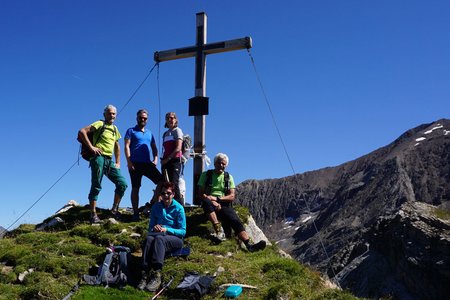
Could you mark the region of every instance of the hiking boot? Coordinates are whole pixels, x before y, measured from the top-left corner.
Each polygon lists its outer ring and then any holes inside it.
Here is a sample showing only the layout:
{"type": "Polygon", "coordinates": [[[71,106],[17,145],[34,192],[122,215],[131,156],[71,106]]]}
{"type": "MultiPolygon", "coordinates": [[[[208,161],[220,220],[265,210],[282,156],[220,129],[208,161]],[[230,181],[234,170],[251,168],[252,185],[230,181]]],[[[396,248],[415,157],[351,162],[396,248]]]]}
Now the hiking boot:
{"type": "Polygon", "coordinates": [[[142,290],[144,290],[147,284],[148,276],[147,272],[143,271],[142,274],[141,279],[137,286],[137,289],[142,290]]]}
{"type": "Polygon", "coordinates": [[[215,233],[212,234],[213,238],[219,242],[226,241],[226,236],[223,228],[220,223],[217,223],[213,225],[214,227],[215,233]]]}
{"type": "Polygon", "coordinates": [[[91,216],[90,221],[91,224],[98,224],[102,223],[101,219],[96,215],[92,215],[94,216],[91,216]]]}
{"type": "Polygon", "coordinates": [[[114,219],[118,221],[120,221],[122,216],[120,212],[117,210],[111,210],[111,214],[114,219]]]}
{"type": "Polygon", "coordinates": [[[263,240],[262,240],[257,243],[252,245],[247,246],[247,250],[250,252],[254,252],[265,249],[266,245],[266,242],[263,240]]]}
{"type": "Polygon", "coordinates": [[[226,241],[226,238],[224,233],[218,232],[220,233],[213,233],[212,232],[211,237],[214,243],[219,244],[224,241],[226,241]]]}
{"type": "Polygon", "coordinates": [[[222,228],[221,227],[221,231],[219,231],[219,232],[215,234],[218,240],[219,239],[221,241],[226,241],[226,237],[224,232],[222,228]]]}
{"type": "Polygon", "coordinates": [[[158,290],[161,285],[162,281],[161,276],[161,271],[156,271],[152,273],[152,274],[149,281],[145,287],[146,290],[150,292],[154,292],[158,290]]]}
{"type": "Polygon", "coordinates": [[[151,204],[148,202],[147,202],[144,207],[143,211],[142,211],[144,216],[147,217],[151,216],[150,215],[152,204],[151,204]]]}

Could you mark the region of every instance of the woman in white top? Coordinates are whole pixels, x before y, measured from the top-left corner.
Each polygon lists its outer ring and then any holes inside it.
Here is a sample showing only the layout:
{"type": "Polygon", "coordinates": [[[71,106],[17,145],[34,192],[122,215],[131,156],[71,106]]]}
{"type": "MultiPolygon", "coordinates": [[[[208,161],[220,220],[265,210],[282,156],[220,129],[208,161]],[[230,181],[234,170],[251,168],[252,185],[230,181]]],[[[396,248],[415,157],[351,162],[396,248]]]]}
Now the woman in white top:
{"type": "Polygon", "coordinates": [[[179,180],[181,175],[182,169],[181,156],[182,158],[182,148],[183,134],[182,130],[178,126],[178,120],[176,114],[173,112],[167,112],[165,118],[165,127],[169,129],[163,134],[163,152],[161,162],[163,176],[166,172],[169,179],[169,181],[173,183],[175,189],[174,192],[174,198],[179,202],[183,204],[184,200],[180,192],[179,185],[179,180]]]}

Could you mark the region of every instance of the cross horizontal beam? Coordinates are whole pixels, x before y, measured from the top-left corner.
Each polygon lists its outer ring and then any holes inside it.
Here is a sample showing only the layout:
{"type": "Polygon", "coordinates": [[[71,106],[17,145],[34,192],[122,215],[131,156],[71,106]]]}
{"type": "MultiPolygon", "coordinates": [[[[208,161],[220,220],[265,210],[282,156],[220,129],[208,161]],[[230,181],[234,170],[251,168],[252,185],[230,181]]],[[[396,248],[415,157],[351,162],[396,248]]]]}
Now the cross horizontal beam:
{"type": "Polygon", "coordinates": [[[252,47],[252,41],[251,37],[246,37],[242,38],[236,39],[213,43],[209,43],[201,46],[192,46],[161,51],[156,51],[154,54],[154,62],[162,62],[172,60],[185,58],[192,57],[196,56],[200,49],[204,54],[211,54],[231,51],[243,49],[248,49],[252,47]]]}

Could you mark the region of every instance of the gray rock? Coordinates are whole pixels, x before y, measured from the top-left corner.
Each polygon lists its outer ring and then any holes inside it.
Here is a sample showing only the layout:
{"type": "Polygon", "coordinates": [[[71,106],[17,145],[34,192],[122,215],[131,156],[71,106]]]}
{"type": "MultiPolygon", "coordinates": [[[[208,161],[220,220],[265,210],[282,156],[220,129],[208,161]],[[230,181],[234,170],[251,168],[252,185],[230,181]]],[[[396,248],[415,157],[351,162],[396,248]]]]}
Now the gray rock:
{"type": "Polygon", "coordinates": [[[36,226],[36,230],[39,231],[41,231],[55,226],[59,224],[64,223],[64,220],[59,217],[55,217],[46,222],[47,223],[42,223],[36,226]]]}
{"type": "Polygon", "coordinates": [[[247,224],[245,224],[245,229],[252,241],[257,242],[261,240],[265,240],[267,245],[271,245],[271,243],[265,235],[263,231],[258,227],[252,216],[250,216],[249,215],[247,224]]]}
{"type": "Polygon", "coordinates": [[[60,214],[69,210],[74,207],[79,206],[79,204],[74,200],[69,200],[67,204],[65,205],[55,213],[55,215],[60,214]]]}
{"type": "Polygon", "coordinates": [[[23,272],[18,275],[18,280],[21,284],[22,283],[27,275],[30,274],[34,272],[34,269],[32,268],[29,269],[23,272]]]}
{"type": "Polygon", "coordinates": [[[107,221],[108,222],[112,224],[119,224],[119,220],[118,222],[115,218],[108,218],[107,221]]]}

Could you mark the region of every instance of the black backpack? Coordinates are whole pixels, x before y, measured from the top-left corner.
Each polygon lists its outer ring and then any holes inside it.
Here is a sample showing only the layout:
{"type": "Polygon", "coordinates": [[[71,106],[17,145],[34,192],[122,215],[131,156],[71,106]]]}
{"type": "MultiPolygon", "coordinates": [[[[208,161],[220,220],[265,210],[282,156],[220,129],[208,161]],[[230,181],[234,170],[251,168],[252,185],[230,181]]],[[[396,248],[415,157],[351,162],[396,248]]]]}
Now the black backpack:
{"type": "MultiPolygon", "coordinates": [[[[77,140],[80,144],[80,154],[83,158],[84,159],[88,161],[95,156],[93,152],[90,149],[83,141],[80,136],[80,133],[78,133],[77,140]]],[[[106,123],[102,120],[103,124],[102,127],[98,130],[100,130],[96,140],[95,141],[93,140],[94,136],[94,132],[88,132],[88,137],[94,147],[100,139],[105,129],[106,123]]],[[[117,130],[115,125],[113,125],[114,127],[114,134],[115,136],[117,130]]]]}
{"type": "Polygon", "coordinates": [[[214,276],[201,276],[198,272],[192,271],[187,271],[183,280],[177,287],[177,289],[181,290],[182,294],[194,299],[200,299],[204,295],[209,292],[209,290],[215,278],[214,276]]]}
{"type": "Polygon", "coordinates": [[[105,256],[103,263],[99,268],[96,276],[84,275],[83,278],[86,284],[93,285],[102,285],[106,286],[113,285],[123,287],[127,284],[128,280],[128,257],[130,253],[130,248],[123,246],[111,246],[113,247],[108,247],[105,256]]]}

